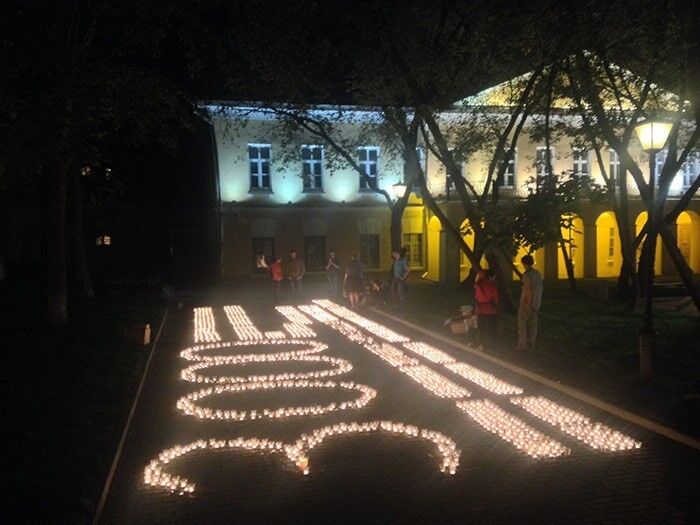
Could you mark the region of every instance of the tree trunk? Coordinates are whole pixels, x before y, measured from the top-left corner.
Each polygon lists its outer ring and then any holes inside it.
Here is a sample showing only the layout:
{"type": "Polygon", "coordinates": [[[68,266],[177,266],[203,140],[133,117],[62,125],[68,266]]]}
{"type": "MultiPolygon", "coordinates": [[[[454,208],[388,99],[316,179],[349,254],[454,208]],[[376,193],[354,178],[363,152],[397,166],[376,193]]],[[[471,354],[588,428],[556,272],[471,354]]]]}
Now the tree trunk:
{"type": "Polygon", "coordinates": [[[672,234],[669,228],[663,220],[656,221],[657,231],[661,237],[678,271],[680,276],[684,283],[698,311],[700,312],[700,288],[694,279],[692,271],[685,260],[676,243],[676,239],[672,234]]]}
{"type": "Polygon", "coordinates": [[[511,270],[510,265],[506,263],[505,258],[493,253],[485,255],[490,267],[495,270],[497,287],[499,292],[499,307],[502,312],[510,313],[515,312],[515,305],[511,288],[511,270]]]}
{"type": "Polygon", "coordinates": [[[406,199],[399,199],[391,208],[390,212],[391,218],[390,229],[391,243],[392,251],[400,251],[402,247],[402,218],[406,203],[406,199]]]}
{"type": "Polygon", "coordinates": [[[83,225],[84,209],[84,199],[81,176],[78,172],[72,173],[72,227],[71,229],[73,260],[75,276],[82,293],[89,299],[94,299],[95,295],[91,280],[87,259],[84,240],[84,229],[83,225]]]}
{"type": "Polygon", "coordinates": [[[41,213],[42,231],[42,259],[41,264],[42,296],[44,321],[47,326],[54,329],[64,327],[68,322],[67,299],[66,264],[66,252],[65,248],[67,187],[68,169],[69,163],[65,161],[48,162],[42,169],[42,209],[41,213]]]}
{"type": "Polygon", "coordinates": [[[567,274],[567,280],[571,291],[577,291],[577,284],[575,276],[573,263],[569,252],[566,244],[563,239],[563,237],[560,232],[559,248],[560,247],[564,261],[567,274]]]}

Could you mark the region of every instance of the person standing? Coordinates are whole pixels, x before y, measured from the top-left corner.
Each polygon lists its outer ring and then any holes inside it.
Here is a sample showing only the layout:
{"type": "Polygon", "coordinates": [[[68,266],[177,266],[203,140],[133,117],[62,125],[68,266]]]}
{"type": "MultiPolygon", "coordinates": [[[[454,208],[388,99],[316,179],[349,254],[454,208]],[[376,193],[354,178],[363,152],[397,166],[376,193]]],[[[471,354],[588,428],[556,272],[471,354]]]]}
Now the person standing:
{"type": "Polygon", "coordinates": [[[392,296],[398,305],[402,305],[404,301],[405,293],[406,280],[409,274],[409,266],[406,258],[401,256],[400,252],[394,251],[392,253],[393,265],[393,273],[391,287],[391,292],[392,296]]]}
{"type": "Polygon", "coordinates": [[[300,298],[303,292],[302,283],[302,279],[305,272],[305,266],[303,261],[297,255],[296,250],[292,249],[290,252],[286,267],[286,276],[290,283],[292,294],[296,299],[300,298]]]}
{"type": "Polygon", "coordinates": [[[281,284],[284,277],[283,273],[282,262],[280,257],[275,256],[272,258],[273,262],[270,266],[270,276],[273,284],[274,298],[276,304],[279,299],[281,284]]]}
{"type": "Polygon", "coordinates": [[[479,342],[483,347],[486,344],[491,345],[495,342],[497,333],[499,318],[499,295],[497,286],[492,278],[493,270],[485,271],[479,270],[476,275],[475,280],[475,296],[478,334],[479,342]]]}
{"type": "Polygon", "coordinates": [[[328,281],[330,294],[333,296],[337,296],[339,291],[339,283],[340,263],[334,251],[330,251],[328,255],[327,262],[325,268],[328,281]]]}
{"type": "Polygon", "coordinates": [[[350,302],[351,308],[355,309],[359,306],[360,294],[364,292],[363,269],[361,262],[357,259],[357,254],[353,254],[351,259],[346,268],[344,280],[344,288],[348,295],[350,302]]]}
{"type": "Polygon", "coordinates": [[[521,258],[521,263],[525,269],[521,279],[521,284],[522,288],[518,312],[518,340],[517,349],[521,351],[529,350],[533,350],[537,334],[538,313],[540,308],[543,288],[543,284],[541,274],[533,268],[534,260],[531,255],[526,255],[521,258]]]}

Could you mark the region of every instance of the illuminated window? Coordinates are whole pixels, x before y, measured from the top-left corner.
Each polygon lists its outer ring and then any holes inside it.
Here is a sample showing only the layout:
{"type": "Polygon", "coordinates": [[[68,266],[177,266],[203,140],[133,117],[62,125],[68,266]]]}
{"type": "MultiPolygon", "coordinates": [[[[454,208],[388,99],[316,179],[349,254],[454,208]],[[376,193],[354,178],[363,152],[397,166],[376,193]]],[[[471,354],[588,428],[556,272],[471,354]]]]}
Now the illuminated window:
{"type": "Polygon", "coordinates": [[[683,179],[683,188],[687,188],[691,186],[700,173],[700,152],[696,151],[692,151],[688,156],[686,161],[681,168],[683,179]]]}
{"type": "Polygon", "coordinates": [[[539,177],[550,175],[548,170],[551,163],[553,166],[554,156],[554,150],[551,146],[549,149],[549,162],[547,156],[547,147],[536,147],[536,154],[535,165],[537,173],[539,177]]]}
{"type": "Polygon", "coordinates": [[[661,174],[666,161],[668,151],[664,150],[656,152],[655,161],[655,186],[658,187],[660,179],[661,174]]]}
{"type": "Polygon", "coordinates": [[[96,246],[110,246],[111,244],[111,236],[107,235],[103,235],[96,238],[96,246]]]}
{"type": "Polygon", "coordinates": [[[506,188],[515,188],[515,179],[517,156],[517,148],[514,148],[511,156],[508,160],[506,164],[505,169],[502,175],[499,180],[500,186],[506,188]]]}
{"type": "Polygon", "coordinates": [[[423,262],[422,237],[422,233],[411,233],[407,234],[403,234],[402,245],[408,249],[407,255],[410,268],[419,268],[423,266],[423,262]]]}
{"type": "MultiPolygon", "coordinates": [[[[373,146],[363,146],[358,148],[358,162],[360,167],[367,177],[376,182],[378,171],[379,147],[373,146]]],[[[360,177],[360,189],[365,190],[370,188],[366,181],[366,177],[360,177]]]]}
{"type": "Polygon", "coordinates": [[[615,252],[615,227],[609,228],[608,251],[608,255],[607,262],[608,266],[613,266],[614,262],[615,252]]]}
{"type": "Polygon", "coordinates": [[[575,175],[582,176],[589,176],[589,155],[588,150],[583,148],[575,147],[573,149],[573,170],[575,175]]]}
{"type": "Polygon", "coordinates": [[[303,145],[301,151],[302,155],[303,173],[303,186],[305,190],[316,191],[322,191],[322,180],[324,152],[322,145],[303,145]]]}
{"type": "Polygon", "coordinates": [[[612,181],[618,181],[620,173],[620,161],[619,156],[616,151],[611,149],[609,152],[609,175],[612,181]]]}
{"type": "Polygon", "coordinates": [[[250,171],[251,189],[261,189],[270,190],[270,171],[271,149],[270,145],[264,144],[248,144],[249,167],[250,171]]]}
{"type": "Polygon", "coordinates": [[[379,238],[379,234],[360,234],[359,251],[359,257],[362,264],[368,268],[378,268],[380,264],[379,238]]]}
{"type": "Polygon", "coordinates": [[[254,273],[266,273],[273,261],[274,251],[274,244],[275,246],[274,238],[253,238],[252,243],[254,259],[254,273]]]}
{"type": "Polygon", "coordinates": [[[307,270],[312,271],[322,271],[325,267],[325,237],[319,236],[315,236],[313,237],[305,237],[305,265],[307,270]]]}

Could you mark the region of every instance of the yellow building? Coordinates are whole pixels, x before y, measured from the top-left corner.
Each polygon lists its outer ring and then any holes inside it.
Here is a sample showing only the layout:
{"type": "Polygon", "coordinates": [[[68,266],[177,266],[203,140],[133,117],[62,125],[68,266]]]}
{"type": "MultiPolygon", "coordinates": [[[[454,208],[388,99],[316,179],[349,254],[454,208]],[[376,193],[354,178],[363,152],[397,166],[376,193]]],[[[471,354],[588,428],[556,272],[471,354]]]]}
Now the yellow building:
{"type": "MultiPolygon", "coordinates": [[[[267,264],[273,255],[284,257],[294,248],[304,259],[309,272],[322,272],[327,252],[335,251],[344,265],[353,254],[358,254],[367,271],[385,272],[390,268],[390,213],[384,197],[365,187],[354,167],[330,158],[334,153],[311,136],[289,137],[280,131],[278,120],[268,112],[237,105],[206,105],[210,112],[215,145],[221,220],[221,272],[223,276],[240,276],[265,271],[262,256],[267,264]]],[[[429,212],[419,196],[413,195],[402,220],[402,245],[409,247],[410,267],[426,279],[454,284],[466,276],[469,266],[456,245],[450,241],[439,220],[429,212]]],[[[563,232],[577,277],[617,277],[621,263],[620,239],[613,211],[599,206],[587,206],[581,216],[573,218],[570,228],[563,232]]],[[[358,142],[353,148],[355,162],[384,189],[391,194],[392,186],[403,179],[403,158],[377,141],[359,142],[363,127],[382,118],[376,110],[362,108],[344,108],[341,114],[337,109],[320,107],[314,111],[337,116],[337,130],[358,142]]],[[[505,199],[527,195],[526,181],[540,170],[545,147],[531,140],[526,127],[521,136],[501,190],[505,199]]],[[[429,189],[452,224],[460,224],[466,230],[460,204],[449,191],[444,170],[435,156],[422,154],[429,189]]],[[[680,215],[675,229],[681,251],[695,272],[700,272],[700,202],[694,198],[689,209],[680,215]]],[[[587,175],[601,183],[601,168],[593,153],[560,142],[553,147],[552,160],[554,173],[570,171],[587,175]]],[[[533,252],[537,268],[549,279],[564,278],[566,274],[562,255],[555,245],[533,252]]],[[[478,189],[484,185],[490,156],[488,152],[476,152],[462,166],[464,176],[478,189]]],[[[700,162],[695,156],[672,186],[668,203],[669,209],[698,174],[700,162]]],[[[629,221],[640,231],[647,216],[630,180],[629,191],[632,196],[629,221]]],[[[669,274],[675,271],[666,250],[658,243],[656,274],[669,274]]],[[[620,167],[614,151],[608,151],[604,157],[605,169],[613,172],[620,167]]],[[[466,233],[466,244],[474,242],[466,233]]]]}

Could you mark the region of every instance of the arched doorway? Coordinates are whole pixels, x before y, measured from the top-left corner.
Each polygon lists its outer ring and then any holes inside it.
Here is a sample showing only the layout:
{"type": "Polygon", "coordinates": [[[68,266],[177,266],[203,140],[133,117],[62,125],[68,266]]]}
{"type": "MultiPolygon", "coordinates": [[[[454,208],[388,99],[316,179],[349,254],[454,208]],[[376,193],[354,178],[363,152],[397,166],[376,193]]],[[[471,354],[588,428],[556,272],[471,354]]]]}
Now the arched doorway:
{"type": "MultiPolygon", "coordinates": [[[[583,220],[577,215],[566,216],[569,221],[569,227],[561,229],[562,238],[566,241],[566,248],[572,261],[574,269],[574,278],[582,278],[584,275],[584,226],[583,220]]],[[[562,254],[561,248],[557,245],[558,271],[558,278],[564,279],[568,278],[564,258],[562,254]]]]}
{"type": "MultiPolygon", "coordinates": [[[[474,246],[474,233],[470,226],[469,219],[463,221],[460,227],[460,231],[462,234],[462,238],[469,248],[473,250],[474,246]]],[[[464,253],[464,252],[460,250],[460,281],[463,281],[467,277],[472,266],[471,263],[464,253]]],[[[486,268],[488,264],[485,257],[482,258],[480,263],[482,268],[486,268]]]]}
{"type": "Polygon", "coordinates": [[[427,250],[428,256],[427,273],[426,278],[433,281],[439,282],[441,275],[441,246],[442,226],[440,221],[436,216],[432,216],[428,223],[428,235],[427,250]]]}
{"type": "Polygon", "coordinates": [[[700,215],[692,211],[684,211],[678,217],[676,222],[677,230],[677,243],[678,247],[686,261],[694,273],[700,273],[700,215]]]}
{"type": "MultiPolygon", "coordinates": [[[[657,235],[655,251],[654,268],[654,275],[660,275],[662,266],[661,262],[662,252],[662,242],[661,237],[657,235]]],[[[647,212],[645,211],[639,214],[635,222],[635,234],[638,235],[646,224],[647,220],[647,212]]],[[[638,264],[641,253],[643,242],[639,246],[636,253],[636,260],[638,264]]]]}
{"type": "Polygon", "coordinates": [[[617,277],[619,274],[622,258],[619,233],[614,212],[605,212],[600,215],[596,221],[596,275],[599,277],[617,277]]]}

